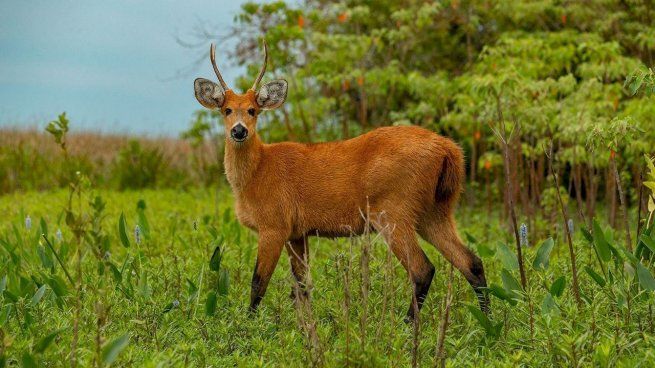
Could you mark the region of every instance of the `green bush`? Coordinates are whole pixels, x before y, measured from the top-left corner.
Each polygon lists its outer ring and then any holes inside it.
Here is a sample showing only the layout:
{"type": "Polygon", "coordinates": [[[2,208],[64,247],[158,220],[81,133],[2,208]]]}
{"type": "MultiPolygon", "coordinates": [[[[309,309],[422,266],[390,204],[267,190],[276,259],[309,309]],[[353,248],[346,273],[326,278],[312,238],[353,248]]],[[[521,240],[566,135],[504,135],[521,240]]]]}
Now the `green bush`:
{"type": "Polygon", "coordinates": [[[144,148],[137,140],[131,140],[126,147],[120,150],[118,157],[114,164],[111,175],[118,183],[119,190],[131,189],[152,188],[156,186],[159,178],[167,166],[162,153],[158,148],[144,148]]]}

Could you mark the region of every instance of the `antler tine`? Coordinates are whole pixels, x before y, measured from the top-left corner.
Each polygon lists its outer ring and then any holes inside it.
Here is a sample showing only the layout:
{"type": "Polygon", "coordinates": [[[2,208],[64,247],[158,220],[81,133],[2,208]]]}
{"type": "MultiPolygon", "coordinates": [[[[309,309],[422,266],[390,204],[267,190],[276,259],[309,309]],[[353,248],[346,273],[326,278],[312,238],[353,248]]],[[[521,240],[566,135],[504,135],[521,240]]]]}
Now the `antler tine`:
{"type": "Polygon", "coordinates": [[[259,84],[265,73],[267,64],[268,54],[268,50],[266,41],[264,38],[263,42],[264,50],[264,62],[258,75],[251,89],[256,91],[259,84]]]}
{"type": "Polygon", "coordinates": [[[215,45],[211,42],[210,49],[210,57],[213,68],[218,79],[221,85],[225,91],[229,90],[228,86],[227,85],[223,79],[220,73],[216,63],[215,50],[215,45]]]}

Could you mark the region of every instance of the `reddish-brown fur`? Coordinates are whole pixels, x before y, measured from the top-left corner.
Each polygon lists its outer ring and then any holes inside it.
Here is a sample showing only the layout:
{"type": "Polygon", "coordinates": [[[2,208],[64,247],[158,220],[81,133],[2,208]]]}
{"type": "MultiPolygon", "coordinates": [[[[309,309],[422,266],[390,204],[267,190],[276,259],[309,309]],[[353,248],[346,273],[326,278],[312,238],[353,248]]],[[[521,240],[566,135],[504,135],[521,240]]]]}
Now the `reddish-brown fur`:
{"type": "MultiPolygon", "coordinates": [[[[482,310],[488,311],[488,300],[482,290],[486,285],[482,263],[479,258],[463,245],[457,233],[453,212],[464,182],[464,160],[462,150],[451,140],[419,127],[391,127],[379,128],[355,138],[343,141],[314,144],[288,143],[264,144],[256,132],[257,117],[260,111],[254,90],[249,90],[241,96],[227,89],[221,111],[231,110],[230,115],[224,115],[226,135],[225,162],[226,175],[235,196],[236,212],[239,222],[259,233],[257,260],[252,282],[250,309],[255,309],[262,298],[285,245],[289,254],[294,275],[302,286],[307,265],[304,259],[307,248],[306,237],[312,235],[335,237],[361,234],[365,230],[367,206],[372,218],[372,230],[381,232],[392,251],[406,269],[415,285],[415,297],[420,307],[428,291],[434,272],[434,267],[418,244],[416,234],[435,246],[465,277],[476,291],[482,310]],[[251,133],[243,143],[230,139],[230,129],[240,121],[251,133]],[[246,112],[255,108],[254,117],[246,112]]],[[[413,318],[413,309],[410,305],[408,317],[413,318]]]]}

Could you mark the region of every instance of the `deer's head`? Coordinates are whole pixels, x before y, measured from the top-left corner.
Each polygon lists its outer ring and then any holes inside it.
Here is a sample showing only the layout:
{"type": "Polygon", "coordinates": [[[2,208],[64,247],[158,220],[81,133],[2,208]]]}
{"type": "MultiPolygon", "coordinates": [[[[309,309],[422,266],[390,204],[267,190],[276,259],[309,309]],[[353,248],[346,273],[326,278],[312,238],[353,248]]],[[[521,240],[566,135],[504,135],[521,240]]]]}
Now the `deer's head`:
{"type": "Polygon", "coordinates": [[[243,94],[237,94],[230,89],[223,79],[216,64],[214,43],[210,48],[210,58],[220,85],[203,78],[197,78],[194,82],[195,95],[200,104],[209,109],[220,109],[224,117],[226,137],[230,137],[232,142],[240,146],[250,137],[256,135],[256,129],[257,117],[262,110],[268,110],[277,108],[283,104],[287,95],[288,83],[284,80],[275,80],[257,88],[265,72],[267,61],[267,46],[264,41],[264,62],[258,75],[252,87],[243,94]]]}

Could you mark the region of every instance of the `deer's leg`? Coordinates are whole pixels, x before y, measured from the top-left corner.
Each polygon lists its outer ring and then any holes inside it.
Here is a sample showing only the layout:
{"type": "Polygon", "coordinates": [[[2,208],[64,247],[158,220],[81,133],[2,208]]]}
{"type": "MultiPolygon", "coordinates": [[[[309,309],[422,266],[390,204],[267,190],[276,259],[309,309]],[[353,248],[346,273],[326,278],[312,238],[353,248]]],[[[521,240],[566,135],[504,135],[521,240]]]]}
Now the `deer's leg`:
{"type": "Polygon", "coordinates": [[[407,313],[406,322],[413,321],[417,313],[421,308],[427,295],[434,275],[435,269],[433,265],[418,244],[415,229],[411,226],[400,226],[396,225],[395,228],[378,230],[382,232],[391,250],[407,271],[413,288],[412,300],[407,313]]]}
{"type": "Polygon", "coordinates": [[[291,270],[294,277],[298,285],[292,287],[290,298],[295,299],[296,293],[296,289],[297,287],[298,296],[303,297],[308,297],[308,292],[306,283],[306,279],[305,279],[309,264],[309,254],[307,246],[307,240],[304,236],[303,238],[291,240],[286,245],[287,252],[290,260],[291,270]]]}
{"type": "Polygon", "coordinates": [[[250,310],[255,311],[264,295],[271,277],[279,259],[283,247],[286,241],[285,237],[275,233],[267,233],[261,232],[259,238],[256,264],[251,284],[250,310]]]}
{"type": "Polygon", "coordinates": [[[481,310],[486,313],[489,313],[489,298],[484,290],[487,286],[483,265],[479,257],[475,254],[463,244],[457,233],[454,219],[450,216],[437,216],[433,215],[423,220],[418,230],[422,238],[436,247],[452,265],[460,271],[475,291],[481,310]]]}

